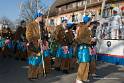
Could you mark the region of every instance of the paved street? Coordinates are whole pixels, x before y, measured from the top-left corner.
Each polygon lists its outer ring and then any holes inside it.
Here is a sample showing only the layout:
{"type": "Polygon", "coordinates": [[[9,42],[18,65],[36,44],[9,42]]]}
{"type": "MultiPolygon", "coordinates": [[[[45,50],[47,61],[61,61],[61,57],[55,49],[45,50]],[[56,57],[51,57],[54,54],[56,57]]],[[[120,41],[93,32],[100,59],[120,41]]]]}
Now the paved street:
{"type": "MultiPolygon", "coordinates": [[[[26,77],[27,68],[27,64],[24,62],[15,60],[12,58],[5,58],[7,59],[0,58],[0,83],[75,83],[76,74],[75,70],[72,70],[70,74],[64,74],[60,72],[54,71],[54,70],[50,73],[48,74],[47,78],[43,78],[43,76],[41,79],[33,81],[29,81],[26,77]]],[[[97,72],[98,70],[97,74],[101,76],[92,78],[90,76],[90,83],[124,83],[124,72],[120,70],[123,68],[120,66],[118,66],[106,63],[99,63],[97,67],[97,72]]]]}

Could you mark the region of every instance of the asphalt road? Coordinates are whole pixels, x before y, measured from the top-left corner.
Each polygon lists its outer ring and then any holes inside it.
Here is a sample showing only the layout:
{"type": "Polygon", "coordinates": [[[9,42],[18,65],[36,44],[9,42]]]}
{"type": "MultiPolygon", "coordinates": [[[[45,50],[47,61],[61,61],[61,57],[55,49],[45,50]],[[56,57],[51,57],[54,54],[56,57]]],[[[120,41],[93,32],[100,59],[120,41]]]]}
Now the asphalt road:
{"type": "MultiPolygon", "coordinates": [[[[28,80],[27,77],[27,67],[28,67],[26,63],[26,62],[13,59],[14,58],[4,58],[0,57],[0,83],[75,83],[76,75],[76,69],[74,70],[73,68],[69,74],[64,74],[60,71],[58,71],[52,70],[52,72],[48,74],[46,78],[42,77],[40,79],[33,81],[28,80]]],[[[99,63],[97,66],[97,74],[100,76],[96,77],[91,77],[90,75],[90,82],[88,83],[124,83],[124,68],[123,66],[119,66],[108,63],[99,63]]]]}

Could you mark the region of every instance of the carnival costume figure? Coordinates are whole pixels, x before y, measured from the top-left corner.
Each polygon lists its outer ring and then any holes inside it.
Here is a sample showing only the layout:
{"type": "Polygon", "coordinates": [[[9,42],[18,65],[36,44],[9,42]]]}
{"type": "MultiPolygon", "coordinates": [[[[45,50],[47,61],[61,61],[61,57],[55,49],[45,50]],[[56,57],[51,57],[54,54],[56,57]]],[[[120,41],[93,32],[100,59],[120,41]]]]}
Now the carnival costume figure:
{"type": "Polygon", "coordinates": [[[89,67],[90,57],[91,59],[90,54],[89,46],[91,41],[91,32],[88,27],[89,27],[89,25],[81,24],[80,23],[77,27],[78,31],[77,29],[77,38],[76,36],[75,41],[77,45],[77,56],[79,65],[77,75],[76,83],[83,83],[83,81],[87,81],[88,79],[89,67]]]}
{"type": "Polygon", "coordinates": [[[14,48],[13,35],[13,34],[12,30],[8,27],[6,30],[6,32],[4,36],[6,37],[4,37],[5,39],[5,46],[3,54],[5,56],[10,56],[11,57],[15,54],[13,52],[14,48]]]}
{"type": "Polygon", "coordinates": [[[54,34],[55,38],[55,41],[59,44],[58,48],[56,52],[56,56],[55,65],[56,69],[61,69],[64,73],[68,73],[70,68],[70,59],[72,58],[73,54],[72,42],[73,42],[74,35],[72,31],[72,30],[67,28],[67,19],[64,19],[61,25],[57,26],[56,30],[55,31],[55,36],[54,34]]]}
{"type": "Polygon", "coordinates": [[[26,42],[27,44],[26,35],[26,22],[23,20],[22,20],[19,27],[17,29],[15,33],[15,39],[14,39],[16,43],[15,47],[16,59],[18,59],[18,58],[22,60],[26,60],[27,58],[27,49],[26,42]]]}
{"type": "Polygon", "coordinates": [[[26,38],[28,41],[28,45],[27,43],[28,49],[28,58],[29,62],[28,60],[29,67],[28,72],[28,78],[31,79],[37,79],[39,74],[42,74],[43,72],[43,70],[41,66],[39,69],[39,64],[43,64],[42,63],[40,55],[40,51],[39,47],[40,47],[38,42],[40,39],[40,32],[39,23],[42,19],[43,14],[39,12],[36,12],[33,18],[34,18],[34,21],[33,21],[27,25],[26,30],[26,38]]]}
{"type": "Polygon", "coordinates": [[[113,10],[113,14],[112,18],[111,27],[112,27],[111,34],[112,39],[119,39],[120,37],[120,33],[121,23],[122,25],[121,20],[121,16],[119,14],[119,8],[114,8],[113,10]]]}
{"type": "Polygon", "coordinates": [[[49,40],[47,27],[45,25],[43,20],[41,23],[40,21],[41,33],[41,38],[42,42],[40,43],[43,44],[39,46],[41,46],[41,50],[43,50],[43,54],[45,63],[45,69],[46,73],[49,73],[51,70],[51,51],[49,47],[49,41],[47,40],[49,40]]]}
{"type": "Polygon", "coordinates": [[[97,58],[96,47],[96,41],[92,40],[90,48],[90,53],[91,57],[90,64],[90,74],[93,76],[97,76],[96,73],[96,62],[97,58]]]}

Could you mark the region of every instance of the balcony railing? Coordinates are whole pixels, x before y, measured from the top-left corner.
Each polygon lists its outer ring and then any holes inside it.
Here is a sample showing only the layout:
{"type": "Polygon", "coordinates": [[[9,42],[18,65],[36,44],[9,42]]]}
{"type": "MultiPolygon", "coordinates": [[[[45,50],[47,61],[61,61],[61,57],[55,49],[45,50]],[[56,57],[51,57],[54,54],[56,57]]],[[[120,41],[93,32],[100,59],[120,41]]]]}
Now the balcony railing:
{"type": "MultiPolygon", "coordinates": [[[[66,9],[60,9],[62,10],[58,11],[59,14],[63,14],[72,12],[84,9],[85,6],[83,4],[82,6],[78,6],[69,8],[68,9],[64,8],[66,9]]],[[[103,2],[101,1],[99,2],[95,2],[91,4],[87,4],[87,7],[90,7],[99,5],[103,2]]]]}

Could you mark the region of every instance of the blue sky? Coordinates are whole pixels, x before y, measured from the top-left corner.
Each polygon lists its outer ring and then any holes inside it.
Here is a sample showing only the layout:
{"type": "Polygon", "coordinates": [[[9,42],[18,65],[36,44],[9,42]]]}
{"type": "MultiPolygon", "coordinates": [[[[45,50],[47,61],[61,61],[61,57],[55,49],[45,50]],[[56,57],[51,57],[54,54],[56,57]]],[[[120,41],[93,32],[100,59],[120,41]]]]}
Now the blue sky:
{"type": "MultiPolygon", "coordinates": [[[[0,18],[4,16],[5,16],[11,20],[13,21],[18,18],[19,18],[19,7],[18,6],[19,2],[23,1],[22,2],[27,1],[25,0],[0,0],[0,18]]],[[[48,0],[49,3],[48,4],[53,2],[55,0],[48,0]]],[[[48,5],[44,2],[42,1],[46,1],[45,0],[41,0],[43,4],[46,5],[48,5]]]]}

